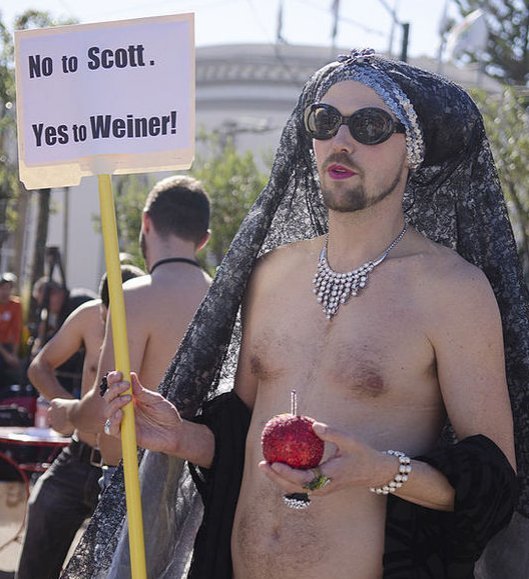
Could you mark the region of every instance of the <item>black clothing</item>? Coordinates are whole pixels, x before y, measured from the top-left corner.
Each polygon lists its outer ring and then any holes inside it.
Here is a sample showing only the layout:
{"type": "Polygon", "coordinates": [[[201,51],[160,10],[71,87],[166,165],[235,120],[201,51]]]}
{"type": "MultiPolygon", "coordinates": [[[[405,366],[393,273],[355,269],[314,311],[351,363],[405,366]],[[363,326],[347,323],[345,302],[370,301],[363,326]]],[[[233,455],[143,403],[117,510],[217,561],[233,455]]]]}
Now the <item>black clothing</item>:
{"type": "Polygon", "coordinates": [[[435,450],[416,459],[430,464],[445,475],[456,491],[454,512],[444,512],[426,508],[401,499],[393,495],[388,496],[386,519],[384,563],[384,579],[472,579],[474,575],[474,566],[490,539],[510,522],[513,513],[518,491],[515,472],[502,452],[490,439],[480,434],[465,439],[451,447],[435,450]]]}
{"type": "MultiPolygon", "coordinates": [[[[495,444],[487,437],[479,435],[468,438],[449,448],[440,448],[416,459],[431,465],[445,475],[456,491],[454,512],[444,512],[423,507],[401,499],[394,495],[388,495],[384,555],[384,579],[472,579],[474,565],[490,539],[510,522],[517,494],[516,476],[507,459],[495,444]]],[[[245,440],[251,412],[234,393],[227,393],[205,404],[203,413],[196,421],[207,425],[215,435],[216,452],[212,468],[208,470],[190,466],[193,478],[204,502],[204,516],[195,544],[190,579],[232,579],[232,569],[230,546],[232,526],[243,472],[245,440]]]]}
{"type": "Polygon", "coordinates": [[[222,578],[231,579],[232,575],[231,549],[230,545],[233,522],[243,473],[246,435],[249,427],[251,415],[248,409],[236,394],[230,392],[219,396],[205,406],[202,414],[194,420],[207,426],[214,432],[216,449],[213,465],[210,470],[204,469],[196,469],[193,465],[189,464],[193,479],[202,497],[204,505],[204,513],[201,526],[197,535],[189,579],[209,578],[213,579],[222,578]]]}

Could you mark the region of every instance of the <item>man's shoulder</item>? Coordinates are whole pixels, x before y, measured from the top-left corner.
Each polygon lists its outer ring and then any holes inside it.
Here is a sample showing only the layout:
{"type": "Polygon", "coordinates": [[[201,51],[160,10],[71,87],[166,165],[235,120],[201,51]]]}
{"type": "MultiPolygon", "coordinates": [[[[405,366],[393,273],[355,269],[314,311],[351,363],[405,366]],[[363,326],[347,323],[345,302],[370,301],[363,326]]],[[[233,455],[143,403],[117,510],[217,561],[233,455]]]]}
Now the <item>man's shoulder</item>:
{"type": "Polygon", "coordinates": [[[427,267],[429,275],[441,287],[452,287],[456,286],[461,290],[465,288],[470,289],[490,287],[490,284],[484,272],[478,267],[468,261],[454,250],[431,241],[432,250],[428,254],[427,267]]]}
{"type": "Polygon", "coordinates": [[[323,237],[318,237],[310,239],[292,242],[278,247],[266,253],[258,259],[256,266],[256,272],[262,271],[264,274],[276,271],[286,270],[295,267],[301,267],[308,262],[312,265],[317,263],[318,256],[323,244],[323,237]]]}
{"type": "Polygon", "coordinates": [[[71,315],[80,316],[86,316],[93,315],[94,312],[99,312],[99,308],[101,305],[101,299],[95,298],[82,303],[73,311],[71,315]]]}
{"type": "Polygon", "coordinates": [[[63,333],[71,328],[73,329],[78,328],[79,333],[84,333],[85,330],[93,326],[95,322],[101,320],[101,312],[100,308],[101,304],[101,299],[92,299],[81,304],[72,312],[57,331],[63,333]]]}
{"type": "Polygon", "coordinates": [[[491,311],[497,307],[493,291],[489,281],[484,272],[452,249],[430,241],[428,247],[421,259],[417,277],[422,291],[429,305],[435,304],[431,311],[444,310],[462,314],[462,312],[474,310],[475,306],[491,311]]]}
{"type": "Polygon", "coordinates": [[[101,299],[93,299],[83,303],[73,310],[68,316],[57,332],[63,334],[71,329],[75,329],[78,328],[78,331],[82,333],[84,327],[93,323],[93,320],[100,319],[100,311],[101,299]]]}
{"type": "Polygon", "coordinates": [[[64,320],[68,317],[83,304],[92,300],[97,299],[97,294],[90,290],[83,288],[75,288],[70,290],[69,294],[61,312],[61,320],[64,320]]]}

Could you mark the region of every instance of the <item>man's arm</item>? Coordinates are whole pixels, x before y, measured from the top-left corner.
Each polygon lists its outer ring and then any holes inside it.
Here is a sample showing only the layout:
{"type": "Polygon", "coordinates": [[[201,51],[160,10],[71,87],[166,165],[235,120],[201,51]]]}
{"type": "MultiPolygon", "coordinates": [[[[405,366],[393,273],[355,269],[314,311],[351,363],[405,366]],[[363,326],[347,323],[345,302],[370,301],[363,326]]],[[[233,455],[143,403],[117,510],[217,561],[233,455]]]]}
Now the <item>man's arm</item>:
{"type": "MultiPolygon", "coordinates": [[[[215,440],[214,433],[207,425],[181,419],[175,407],[160,395],[143,388],[135,376],[133,376],[132,384],[135,406],[136,432],[139,446],[182,458],[202,468],[211,468],[215,455],[215,440]],[[178,416],[177,420],[173,415],[178,416]]],[[[248,408],[253,408],[257,390],[257,381],[251,370],[248,353],[248,345],[250,333],[247,320],[253,293],[251,282],[243,305],[242,318],[242,341],[235,380],[235,392],[248,408]]],[[[120,372],[111,372],[108,377],[109,388],[105,398],[104,417],[111,420],[111,434],[115,437],[119,437],[123,406],[129,403],[132,398],[124,393],[128,390],[128,382],[123,382],[120,372]]]]}
{"type": "MultiPolygon", "coordinates": [[[[98,364],[96,379],[91,389],[78,401],[69,406],[68,415],[71,422],[80,430],[97,433],[102,433],[105,420],[104,412],[105,406],[101,398],[99,386],[104,376],[109,372],[115,369],[111,311],[109,311],[106,319],[105,333],[98,364]]],[[[141,303],[141,296],[131,296],[130,291],[124,288],[125,307],[127,314],[126,323],[127,327],[130,368],[137,373],[140,373],[148,335],[148,327],[144,324],[137,302],[139,297],[141,303]]],[[[158,385],[147,385],[151,387],[158,385]]]]}
{"type": "Polygon", "coordinates": [[[76,400],[68,404],[67,413],[69,421],[78,429],[82,431],[96,433],[102,433],[105,419],[104,414],[104,404],[101,398],[100,393],[99,385],[103,377],[108,370],[112,369],[113,364],[113,349],[110,318],[110,311],[107,317],[105,330],[105,334],[98,363],[98,367],[95,382],[86,394],[84,394],[80,400],[76,400]]]}
{"type": "MultiPolygon", "coordinates": [[[[506,379],[502,329],[498,305],[490,285],[482,272],[472,266],[470,273],[467,267],[447,293],[439,291],[437,297],[442,315],[432,320],[431,340],[435,350],[439,383],[449,420],[459,440],[463,440],[475,435],[484,435],[494,442],[503,453],[512,467],[516,469],[512,414],[506,379]]],[[[435,508],[446,494],[446,484],[422,486],[423,477],[419,475],[417,468],[425,469],[447,482],[445,477],[425,463],[416,461],[414,465],[415,472],[398,496],[424,506],[435,508]]]]}
{"type": "Polygon", "coordinates": [[[28,369],[28,376],[31,382],[44,398],[51,400],[58,398],[74,399],[72,395],[60,384],[55,374],[55,369],[60,366],[80,349],[83,344],[83,329],[89,315],[86,308],[81,306],[70,315],[55,335],[42,349],[33,360],[28,369]]]}
{"type": "Polygon", "coordinates": [[[121,372],[113,371],[108,374],[108,389],[104,397],[104,416],[111,421],[110,435],[119,439],[121,423],[123,418],[123,407],[134,400],[136,433],[138,445],[144,448],[174,456],[190,461],[199,466],[209,468],[213,462],[215,443],[211,430],[206,426],[182,419],[174,405],[158,393],[142,386],[135,372],[131,372],[131,384],[123,380],[121,372]],[[131,387],[132,395],[128,394],[129,387],[131,387]]]}
{"type": "Polygon", "coordinates": [[[475,267],[472,276],[454,289],[458,299],[443,299],[443,319],[433,326],[432,340],[436,354],[438,377],[447,414],[458,438],[462,439],[477,434],[485,435],[493,441],[505,455],[514,469],[516,468],[512,413],[506,379],[502,327],[499,309],[492,290],[484,275],[475,267]]]}

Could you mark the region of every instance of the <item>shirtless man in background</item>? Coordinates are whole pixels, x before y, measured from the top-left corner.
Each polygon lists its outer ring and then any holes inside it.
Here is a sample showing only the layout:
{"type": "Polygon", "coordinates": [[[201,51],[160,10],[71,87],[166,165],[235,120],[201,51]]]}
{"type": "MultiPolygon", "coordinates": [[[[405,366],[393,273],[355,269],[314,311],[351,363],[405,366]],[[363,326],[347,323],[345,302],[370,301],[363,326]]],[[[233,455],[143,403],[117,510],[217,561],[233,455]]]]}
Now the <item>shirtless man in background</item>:
{"type": "MultiPolygon", "coordinates": [[[[61,385],[56,375],[56,369],[78,351],[84,351],[81,388],[81,396],[90,390],[95,379],[103,339],[108,308],[108,285],[105,273],[100,284],[100,299],[85,302],[72,312],[58,330],[33,359],[28,369],[28,377],[40,394],[49,401],[48,418],[51,427],[66,436],[73,435],[71,443],[61,453],[33,488],[29,501],[25,537],[17,574],[18,579],[31,578],[53,579],[59,576],[64,560],[76,533],[82,524],[94,511],[100,490],[98,482],[101,475],[101,457],[99,453],[98,436],[92,433],[78,430],[74,432],[74,426],[66,420],[62,409],[64,400],[74,400],[73,395],[61,385]]],[[[145,274],[142,270],[133,266],[121,266],[122,281],[145,274]]]]}
{"type": "MultiPolygon", "coordinates": [[[[209,238],[209,220],[210,206],[209,199],[200,182],[188,176],[173,176],[158,182],[148,195],[143,213],[140,241],[146,265],[150,275],[130,281],[124,287],[124,294],[130,363],[131,369],[138,373],[142,381],[153,389],[157,387],[197,308],[209,288],[211,280],[196,261],[196,255],[205,245],[209,238]]],[[[104,424],[103,407],[99,384],[106,372],[114,368],[114,361],[111,323],[107,323],[105,336],[96,379],[93,387],[82,400],[69,402],[66,407],[67,419],[77,427],[95,433],[102,433],[104,424]]],[[[114,466],[121,459],[121,443],[113,438],[101,434],[100,446],[104,464],[114,466]]]]}
{"type": "MultiPolygon", "coordinates": [[[[381,579],[391,561],[383,561],[393,541],[403,540],[400,552],[411,552],[409,575],[430,563],[430,550],[442,559],[432,577],[456,577],[449,572],[458,555],[443,550],[448,541],[445,512],[459,514],[466,499],[444,473],[422,458],[434,449],[448,416],[463,452],[482,452],[477,462],[488,468],[483,456],[498,465],[509,485],[514,488],[515,461],[512,417],[506,380],[501,321],[495,297],[484,274],[452,250],[432,242],[405,223],[403,197],[410,171],[416,169],[417,157],[395,115],[399,105],[390,106],[381,94],[346,71],[321,91],[305,124],[310,135],[329,221],[329,235],[286,245],[263,256],[254,270],[246,292],[242,314],[242,339],[234,391],[251,412],[242,480],[231,537],[234,579],[320,579],[381,579]],[[289,411],[290,390],[297,391],[298,413],[316,418],[315,433],[327,443],[320,470],[305,471],[263,461],[260,440],[263,427],[272,416],[289,411]],[[336,303],[322,290],[319,304],[313,291],[318,263],[322,271],[351,272],[372,260],[376,262],[359,281],[358,294],[336,303]],[[407,505],[425,507],[436,522],[423,519],[386,520],[395,498],[407,505]],[[309,507],[298,510],[284,495],[304,493],[312,482],[309,507]],[[429,524],[435,530],[425,551],[413,533],[428,535],[429,524]],[[348,120],[360,111],[357,125],[348,120]],[[401,452],[402,456],[387,453],[388,449],[401,452]]],[[[183,458],[206,469],[211,468],[217,447],[210,427],[183,420],[170,402],[147,390],[132,376],[138,445],[183,458]]],[[[123,406],[131,400],[119,373],[111,373],[106,401],[111,433],[118,437],[123,406]]],[[[489,525],[486,500],[482,501],[477,529],[489,525]]],[[[474,554],[463,560],[467,574],[474,565],[474,554]]],[[[337,292],[342,281],[329,272],[337,292]]],[[[501,518],[494,532],[509,521],[501,518]]],[[[512,496],[505,508],[512,511],[512,496]]],[[[476,486],[469,491],[482,496],[476,486]]]]}

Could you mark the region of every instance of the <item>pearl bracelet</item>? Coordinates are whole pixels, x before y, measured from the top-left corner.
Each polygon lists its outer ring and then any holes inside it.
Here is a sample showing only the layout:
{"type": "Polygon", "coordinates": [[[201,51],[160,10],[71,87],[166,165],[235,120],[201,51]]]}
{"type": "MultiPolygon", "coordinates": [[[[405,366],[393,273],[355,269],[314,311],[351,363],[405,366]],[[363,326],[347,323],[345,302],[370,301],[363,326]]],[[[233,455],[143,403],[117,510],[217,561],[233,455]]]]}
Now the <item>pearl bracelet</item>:
{"type": "Polygon", "coordinates": [[[380,487],[369,487],[371,492],[381,495],[386,495],[390,493],[393,493],[403,485],[408,479],[408,477],[412,470],[411,459],[405,454],[403,452],[391,450],[388,450],[383,453],[395,456],[399,459],[399,470],[392,480],[380,487]]]}

